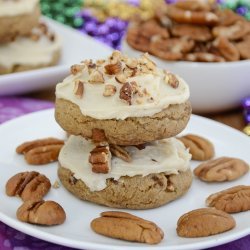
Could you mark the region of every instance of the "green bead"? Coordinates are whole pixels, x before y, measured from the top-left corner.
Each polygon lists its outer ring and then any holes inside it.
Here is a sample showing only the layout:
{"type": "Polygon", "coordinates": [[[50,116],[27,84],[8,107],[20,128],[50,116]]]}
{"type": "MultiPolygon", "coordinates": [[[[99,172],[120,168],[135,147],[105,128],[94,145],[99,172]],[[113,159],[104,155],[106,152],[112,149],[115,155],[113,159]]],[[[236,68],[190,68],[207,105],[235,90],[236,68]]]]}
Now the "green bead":
{"type": "Polygon", "coordinates": [[[62,23],[65,23],[65,17],[61,15],[59,15],[55,17],[56,20],[62,23]]]}
{"type": "Polygon", "coordinates": [[[227,1],[226,1],[225,5],[226,7],[234,10],[237,6],[238,5],[237,1],[233,0],[229,0],[227,1]]]}
{"type": "Polygon", "coordinates": [[[250,12],[249,12],[248,13],[247,12],[245,16],[246,18],[246,19],[250,21],[250,12]]]}
{"type": "Polygon", "coordinates": [[[78,17],[76,18],[75,18],[73,22],[73,26],[77,28],[82,26],[84,24],[84,20],[82,18],[78,17]]]}

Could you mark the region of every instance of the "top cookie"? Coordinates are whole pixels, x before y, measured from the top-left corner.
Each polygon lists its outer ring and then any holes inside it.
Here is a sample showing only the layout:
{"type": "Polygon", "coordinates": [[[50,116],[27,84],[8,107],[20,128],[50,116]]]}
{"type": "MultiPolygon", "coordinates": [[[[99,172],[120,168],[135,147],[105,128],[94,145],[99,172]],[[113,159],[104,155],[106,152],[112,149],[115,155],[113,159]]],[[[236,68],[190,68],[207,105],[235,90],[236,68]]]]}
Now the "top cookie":
{"type": "Polygon", "coordinates": [[[21,0],[17,1],[11,0],[0,0],[0,43],[8,42],[12,40],[14,36],[21,35],[25,35],[30,32],[31,29],[37,25],[40,15],[39,0],[21,0]]]}
{"type": "Polygon", "coordinates": [[[138,58],[129,58],[123,55],[118,51],[114,51],[110,57],[106,60],[98,60],[94,62],[91,60],[86,60],[77,65],[72,65],[71,70],[72,74],[56,86],[56,118],[58,122],[67,132],[75,134],[81,134],[85,137],[92,138],[92,130],[96,128],[105,130],[105,134],[109,142],[114,144],[127,145],[138,144],[149,141],[173,136],[180,132],[186,125],[191,112],[190,104],[187,104],[189,96],[189,89],[184,80],[168,71],[157,68],[146,53],[138,58]],[[72,119],[75,115],[78,119],[72,119]]]}

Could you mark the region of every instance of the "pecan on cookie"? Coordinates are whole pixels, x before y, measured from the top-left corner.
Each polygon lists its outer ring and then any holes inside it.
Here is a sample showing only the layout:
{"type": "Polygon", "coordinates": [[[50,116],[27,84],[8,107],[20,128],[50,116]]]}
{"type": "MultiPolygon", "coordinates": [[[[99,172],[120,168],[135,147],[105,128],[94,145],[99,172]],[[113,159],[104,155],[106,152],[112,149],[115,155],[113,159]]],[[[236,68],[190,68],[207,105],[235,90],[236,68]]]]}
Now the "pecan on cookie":
{"type": "Polygon", "coordinates": [[[182,59],[184,53],[191,51],[194,46],[194,41],[190,39],[184,37],[182,38],[173,38],[163,39],[157,36],[153,37],[150,44],[149,51],[150,53],[163,59],[172,61],[173,60],[178,60],[182,59]]]}
{"type": "Polygon", "coordinates": [[[154,223],[128,213],[115,211],[109,211],[101,213],[101,217],[94,219],[91,223],[91,228],[97,233],[108,237],[122,239],[122,240],[152,244],[157,244],[163,239],[164,235],[163,231],[154,223]]]}
{"type": "Polygon", "coordinates": [[[167,12],[168,17],[169,17],[173,20],[178,23],[194,24],[205,25],[214,25],[218,23],[219,19],[216,14],[212,13],[214,12],[204,11],[197,11],[185,10],[177,7],[173,5],[169,5],[166,12],[167,12]]]}
{"type": "Polygon", "coordinates": [[[37,165],[47,164],[51,162],[56,161],[58,160],[58,156],[61,149],[64,144],[64,141],[62,140],[50,137],[51,138],[40,139],[27,142],[24,143],[20,145],[16,148],[16,152],[20,154],[24,154],[25,159],[28,164],[37,165]]]}
{"type": "Polygon", "coordinates": [[[184,144],[186,148],[189,148],[189,151],[192,156],[192,159],[195,160],[203,161],[211,159],[214,155],[214,147],[212,143],[207,139],[203,137],[196,135],[192,134],[188,134],[184,136],[177,138],[184,144]]]}
{"type": "Polygon", "coordinates": [[[222,36],[227,38],[230,40],[237,40],[242,38],[250,31],[250,27],[247,22],[248,21],[238,21],[234,24],[229,26],[218,26],[213,28],[212,30],[212,34],[216,37],[222,36]]]}
{"type": "Polygon", "coordinates": [[[221,157],[216,159],[208,161],[199,165],[199,166],[194,169],[194,174],[199,178],[204,181],[210,182],[214,182],[231,181],[239,178],[245,174],[249,171],[249,165],[245,162],[242,160],[235,158],[225,157],[221,157]]]}
{"type": "Polygon", "coordinates": [[[220,37],[213,41],[213,46],[218,49],[219,53],[228,61],[238,61],[240,58],[240,54],[236,46],[232,43],[225,37],[220,36],[220,37]]]}
{"type": "Polygon", "coordinates": [[[28,200],[23,203],[18,209],[16,213],[17,218],[21,221],[24,222],[46,226],[58,225],[63,223],[66,219],[66,215],[64,209],[57,203],[53,201],[35,200],[28,200]]]}
{"type": "Polygon", "coordinates": [[[22,172],[15,175],[10,178],[7,182],[5,187],[6,193],[9,196],[19,196],[24,201],[34,199],[41,199],[47,194],[51,187],[51,184],[49,179],[45,176],[37,172],[33,171],[29,172],[22,172]]]}
{"type": "Polygon", "coordinates": [[[185,214],[180,217],[177,223],[177,234],[181,237],[193,238],[198,237],[204,237],[221,233],[230,230],[235,227],[236,223],[233,217],[223,211],[212,208],[202,208],[200,209],[193,210],[185,214]]]}
{"type": "Polygon", "coordinates": [[[225,62],[225,59],[221,56],[219,56],[215,54],[204,52],[195,52],[193,53],[189,53],[184,56],[184,60],[188,61],[197,62],[225,62]]]}
{"type": "Polygon", "coordinates": [[[96,146],[90,153],[89,158],[89,162],[92,166],[92,171],[95,173],[107,173],[110,171],[111,167],[111,153],[108,145],[104,145],[106,146],[96,146]]]}
{"type": "Polygon", "coordinates": [[[236,213],[244,211],[250,210],[250,186],[239,185],[213,194],[209,196],[206,200],[206,205],[210,207],[214,207],[217,209],[224,211],[228,213],[236,213]]]}
{"type": "Polygon", "coordinates": [[[175,24],[170,28],[172,35],[177,37],[181,37],[185,36],[190,38],[196,41],[208,41],[212,39],[213,37],[211,33],[209,28],[205,26],[197,26],[189,24],[175,24]]]}

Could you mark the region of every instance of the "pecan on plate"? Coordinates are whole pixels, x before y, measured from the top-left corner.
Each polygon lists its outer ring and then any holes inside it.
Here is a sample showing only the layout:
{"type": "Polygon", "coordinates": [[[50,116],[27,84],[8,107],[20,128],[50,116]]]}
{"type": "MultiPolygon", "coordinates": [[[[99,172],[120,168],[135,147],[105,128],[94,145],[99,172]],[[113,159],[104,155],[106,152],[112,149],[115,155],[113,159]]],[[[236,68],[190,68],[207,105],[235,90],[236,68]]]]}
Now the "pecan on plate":
{"type": "Polygon", "coordinates": [[[51,162],[56,161],[58,160],[58,156],[61,149],[64,144],[64,141],[62,140],[50,137],[51,138],[40,139],[32,141],[26,142],[22,144],[16,148],[16,152],[20,154],[24,154],[24,157],[28,164],[34,165],[38,165],[47,164],[51,162]]]}
{"type": "Polygon", "coordinates": [[[154,223],[128,213],[123,212],[111,211],[101,213],[101,217],[94,219],[91,223],[91,228],[97,233],[108,237],[121,239],[123,240],[132,241],[150,244],[157,244],[163,239],[164,235],[163,231],[154,223]]]}
{"type": "Polygon", "coordinates": [[[17,218],[21,221],[33,224],[35,224],[47,226],[57,225],[61,224],[65,221],[66,217],[66,215],[64,209],[57,203],[53,201],[35,200],[28,200],[23,203],[18,209],[16,213],[17,218]]]}
{"type": "Polygon", "coordinates": [[[205,162],[201,164],[197,167],[194,170],[194,174],[199,178],[204,181],[211,182],[216,182],[229,181],[237,179],[245,174],[249,171],[249,165],[245,162],[242,160],[236,158],[226,157],[221,157],[216,159],[205,162]]]}
{"type": "Polygon", "coordinates": [[[23,201],[34,199],[41,199],[47,194],[50,189],[51,185],[50,180],[45,176],[37,172],[33,171],[29,172],[22,172],[15,175],[10,178],[7,182],[5,187],[6,193],[9,196],[20,196],[23,201]]]}
{"type": "Polygon", "coordinates": [[[210,207],[214,207],[217,209],[224,211],[228,213],[235,213],[250,210],[250,186],[239,185],[213,194],[209,196],[206,200],[206,205],[210,207]]]}
{"type": "Polygon", "coordinates": [[[90,153],[89,158],[89,162],[92,166],[92,171],[96,173],[104,173],[104,174],[109,172],[111,168],[111,153],[108,145],[104,145],[106,146],[96,146],[90,153]]]}
{"type": "Polygon", "coordinates": [[[187,134],[187,135],[180,137],[177,138],[184,144],[186,148],[189,148],[189,151],[192,156],[192,159],[195,160],[203,161],[211,159],[214,155],[214,147],[212,143],[208,140],[203,137],[197,135],[191,134],[187,134]]]}
{"type": "Polygon", "coordinates": [[[177,223],[177,234],[181,237],[193,238],[198,237],[203,237],[218,234],[230,230],[235,227],[236,224],[234,218],[230,215],[220,210],[212,208],[203,208],[199,209],[193,210],[185,214],[180,217],[177,223]]]}

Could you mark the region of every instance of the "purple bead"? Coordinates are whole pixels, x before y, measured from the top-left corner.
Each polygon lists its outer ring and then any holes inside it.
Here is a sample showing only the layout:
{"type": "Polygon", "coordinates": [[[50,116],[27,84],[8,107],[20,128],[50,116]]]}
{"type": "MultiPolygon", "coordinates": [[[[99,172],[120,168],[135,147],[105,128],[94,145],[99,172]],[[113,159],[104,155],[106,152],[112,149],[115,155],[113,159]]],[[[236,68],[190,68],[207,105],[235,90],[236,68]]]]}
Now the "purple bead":
{"type": "Polygon", "coordinates": [[[225,2],[225,0],[216,0],[217,4],[224,4],[225,2]]]}
{"type": "Polygon", "coordinates": [[[85,24],[84,28],[87,33],[91,35],[94,35],[97,31],[97,25],[93,22],[89,22],[85,24]]]}
{"type": "Polygon", "coordinates": [[[108,18],[105,23],[108,27],[113,28],[117,20],[114,18],[108,18]]]}
{"type": "Polygon", "coordinates": [[[176,2],[176,0],[166,0],[164,1],[168,4],[172,4],[176,2]]]}
{"type": "Polygon", "coordinates": [[[107,35],[107,39],[111,41],[111,42],[115,42],[120,39],[120,37],[119,33],[115,32],[113,33],[111,33],[107,35]]]}
{"type": "Polygon", "coordinates": [[[242,107],[245,109],[250,110],[250,96],[245,98],[242,100],[242,107]]]}
{"type": "Polygon", "coordinates": [[[237,8],[236,11],[238,14],[243,16],[248,12],[248,8],[245,6],[241,6],[237,8]]]}
{"type": "Polygon", "coordinates": [[[97,32],[99,36],[101,35],[105,35],[109,33],[109,28],[106,24],[102,24],[98,26],[100,27],[97,28],[98,32],[97,32]]]}
{"type": "Polygon", "coordinates": [[[126,2],[131,5],[135,6],[139,6],[140,4],[140,0],[127,0],[126,2]]]}
{"type": "Polygon", "coordinates": [[[245,110],[243,114],[244,114],[244,118],[247,124],[250,124],[250,110],[245,110]]]}

